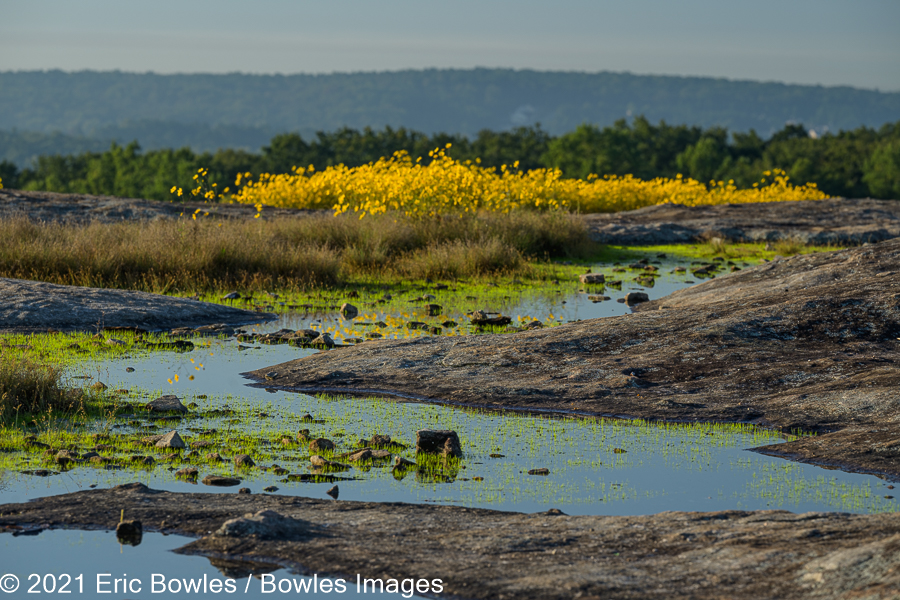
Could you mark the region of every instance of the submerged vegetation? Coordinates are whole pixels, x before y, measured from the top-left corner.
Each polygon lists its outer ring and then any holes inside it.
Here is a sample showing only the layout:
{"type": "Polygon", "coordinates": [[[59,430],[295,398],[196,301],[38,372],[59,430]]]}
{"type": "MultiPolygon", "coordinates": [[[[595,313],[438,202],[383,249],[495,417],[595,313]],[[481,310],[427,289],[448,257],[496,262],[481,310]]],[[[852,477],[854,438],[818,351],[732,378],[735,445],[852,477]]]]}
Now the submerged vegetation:
{"type": "Polygon", "coordinates": [[[0,467],[18,480],[17,485],[54,485],[54,473],[65,472],[66,481],[79,485],[98,484],[111,485],[137,479],[156,487],[174,488],[201,481],[209,475],[232,478],[232,485],[250,486],[255,490],[322,493],[308,485],[341,483],[341,498],[461,503],[471,506],[518,509],[551,505],[596,514],[679,507],[686,492],[688,507],[696,495],[715,497],[710,506],[831,508],[856,512],[895,510],[895,503],[884,500],[869,485],[806,474],[804,466],[760,456],[733,454],[743,448],[777,442],[781,434],[742,424],[661,424],[642,421],[541,416],[429,405],[388,402],[381,399],[310,396],[273,397],[266,401],[229,395],[183,394],[187,415],[149,413],[143,405],[159,393],[133,386],[120,396],[106,418],[87,423],[76,419],[0,425],[7,452],[0,454],[0,467]],[[415,430],[423,428],[457,430],[465,455],[459,459],[415,452],[415,430]],[[185,449],[157,448],[158,436],[176,429],[186,445],[185,449]],[[389,451],[376,456],[355,455],[362,448],[386,447],[389,451]],[[323,438],[334,442],[334,447],[312,448],[310,441],[323,438]],[[692,483],[695,489],[684,491],[670,475],[692,483]],[[317,467],[313,454],[331,462],[317,467]]]}

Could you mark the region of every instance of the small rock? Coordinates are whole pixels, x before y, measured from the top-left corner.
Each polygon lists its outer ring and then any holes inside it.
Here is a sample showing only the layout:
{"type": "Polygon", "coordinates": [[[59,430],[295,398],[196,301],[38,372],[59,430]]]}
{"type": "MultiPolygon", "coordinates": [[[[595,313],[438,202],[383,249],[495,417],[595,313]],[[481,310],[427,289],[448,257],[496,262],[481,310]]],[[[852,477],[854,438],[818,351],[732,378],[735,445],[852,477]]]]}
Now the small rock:
{"type": "Polygon", "coordinates": [[[268,380],[273,380],[278,378],[279,374],[275,371],[270,371],[272,372],[267,372],[265,375],[265,379],[268,380]]]}
{"type": "Polygon", "coordinates": [[[55,456],[55,461],[63,468],[67,468],[71,464],[72,464],[79,458],[77,454],[71,451],[67,450],[60,450],[55,456]]]}
{"type": "Polygon", "coordinates": [[[368,445],[374,448],[381,448],[391,446],[393,443],[391,437],[387,435],[378,434],[374,434],[370,440],[369,439],[368,445]]]}
{"type": "Polygon", "coordinates": [[[324,332],[310,342],[310,345],[331,348],[335,345],[333,340],[329,334],[324,332]]]}
{"type": "Polygon", "coordinates": [[[171,412],[188,413],[187,408],[183,405],[178,397],[174,395],[164,395],[152,401],[146,405],[146,408],[151,411],[158,412],[171,412]]]}
{"type": "Polygon", "coordinates": [[[351,320],[357,317],[359,313],[358,309],[353,305],[348,303],[344,303],[340,308],[340,312],[344,319],[351,320]]]}
{"type": "Polygon", "coordinates": [[[98,381],[91,385],[90,388],[91,389],[95,391],[103,391],[109,388],[103,383],[98,381]]]}
{"type": "Polygon", "coordinates": [[[535,468],[537,469],[532,469],[528,471],[529,476],[530,475],[535,475],[546,476],[550,474],[550,472],[548,468],[535,468]]]}
{"type": "Polygon", "coordinates": [[[372,459],[372,451],[368,448],[366,448],[352,453],[345,457],[349,462],[360,462],[372,459]]]}
{"type": "Polygon", "coordinates": [[[140,544],[142,540],[142,521],[134,520],[129,521],[121,521],[116,528],[116,533],[117,539],[121,544],[126,545],[136,546],[140,544]]]}
{"type": "Polygon", "coordinates": [[[276,486],[268,486],[264,488],[263,489],[264,492],[272,493],[278,491],[279,488],[276,486]]]}
{"type": "Polygon", "coordinates": [[[334,442],[325,438],[316,438],[309,442],[309,449],[311,453],[325,451],[330,451],[334,450],[335,446],[334,442]]]}
{"type": "Polygon", "coordinates": [[[458,457],[462,457],[462,452],[458,436],[456,432],[448,430],[426,430],[417,431],[416,453],[441,454],[458,457]]]}
{"type": "Polygon", "coordinates": [[[339,493],[339,487],[336,485],[326,491],[326,494],[336,500],[338,499],[339,493]]]}
{"type": "Polygon", "coordinates": [[[250,488],[240,488],[237,493],[240,494],[250,494],[252,493],[250,488]]]}
{"type": "Polygon", "coordinates": [[[586,273],[581,275],[579,279],[581,283],[586,284],[605,284],[605,277],[603,274],[595,273],[586,273]]]}
{"type": "Polygon", "coordinates": [[[311,464],[316,467],[340,470],[347,470],[353,468],[349,465],[329,460],[321,456],[317,455],[311,455],[310,460],[311,464]]]}
{"type": "Polygon", "coordinates": [[[508,325],[513,321],[509,316],[502,316],[490,317],[488,313],[484,311],[474,311],[469,318],[472,325],[479,326],[493,326],[500,327],[508,325]]]}
{"type": "Polygon", "coordinates": [[[250,456],[245,454],[239,454],[235,455],[233,461],[236,468],[249,468],[255,466],[254,462],[250,456]]]}
{"type": "Polygon", "coordinates": [[[401,456],[396,456],[394,463],[394,468],[403,468],[407,467],[416,466],[416,463],[405,458],[401,456]]]}
{"type": "Polygon", "coordinates": [[[136,370],[132,367],[126,367],[125,371],[129,373],[131,373],[135,371],[136,370]]]}
{"type": "Polygon", "coordinates": [[[180,478],[189,479],[196,479],[199,474],[199,469],[196,467],[185,467],[175,472],[175,476],[180,478]]]}
{"type": "Polygon", "coordinates": [[[173,430],[161,437],[155,444],[156,447],[161,448],[166,448],[183,449],[187,447],[177,431],[173,430]]]}
{"type": "Polygon", "coordinates": [[[238,485],[242,482],[237,478],[219,476],[217,475],[208,475],[202,480],[202,484],[210,486],[227,487],[238,485]]]}
{"type": "Polygon", "coordinates": [[[236,300],[241,298],[241,296],[239,292],[235,291],[229,293],[222,297],[222,300],[236,300]]]}
{"type": "Polygon", "coordinates": [[[630,292],[624,297],[624,302],[629,305],[631,305],[649,301],[649,297],[647,293],[643,292],[630,292]]]}
{"type": "Polygon", "coordinates": [[[210,462],[224,462],[224,460],[218,452],[213,452],[213,453],[206,454],[205,459],[210,462]]]}
{"type": "Polygon", "coordinates": [[[422,307],[427,315],[432,317],[440,315],[443,309],[442,306],[435,304],[427,304],[422,307]]]}

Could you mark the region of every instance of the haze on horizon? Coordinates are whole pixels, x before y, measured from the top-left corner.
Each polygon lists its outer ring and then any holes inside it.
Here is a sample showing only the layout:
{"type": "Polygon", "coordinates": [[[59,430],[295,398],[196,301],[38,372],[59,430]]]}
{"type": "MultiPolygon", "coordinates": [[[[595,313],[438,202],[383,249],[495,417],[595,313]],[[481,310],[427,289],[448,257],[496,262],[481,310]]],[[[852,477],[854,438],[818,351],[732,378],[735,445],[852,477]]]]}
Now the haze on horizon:
{"type": "Polygon", "coordinates": [[[843,85],[889,91],[900,91],[900,2],[885,0],[761,0],[751,3],[708,0],[607,2],[596,0],[559,0],[553,3],[530,0],[480,2],[426,3],[409,0],[302,2],[287,0],[259,0],[253,4],[231,0],[157,0],[152,3],[115,0],[35,0],[28,2],[0,0],[0,71],[37,70],[113,70],[166,73],[324,73],[436,68],[501,67],[519,69],[582,71],[627,71],[639,74],[702,76],[834,86],[843,85]]]}

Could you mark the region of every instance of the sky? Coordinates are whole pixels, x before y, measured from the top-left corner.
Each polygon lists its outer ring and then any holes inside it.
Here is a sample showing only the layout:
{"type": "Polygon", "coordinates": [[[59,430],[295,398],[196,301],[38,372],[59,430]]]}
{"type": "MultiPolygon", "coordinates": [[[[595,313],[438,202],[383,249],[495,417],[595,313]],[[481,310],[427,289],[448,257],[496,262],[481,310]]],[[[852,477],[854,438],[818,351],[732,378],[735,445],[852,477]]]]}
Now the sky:
{"type": "Polygon", "coordinates": [[[139,0],[0,0],[0,70],[115,70],[166,73],[323,73],[435,68],[501,67],[523,69],[705,76],[805,84],[844,85],[889,91],[900,91],[900,0],[633,0],[614,2],[599,0],[453,0],[333,0],[310,2],[295,0],[139,0]]]}

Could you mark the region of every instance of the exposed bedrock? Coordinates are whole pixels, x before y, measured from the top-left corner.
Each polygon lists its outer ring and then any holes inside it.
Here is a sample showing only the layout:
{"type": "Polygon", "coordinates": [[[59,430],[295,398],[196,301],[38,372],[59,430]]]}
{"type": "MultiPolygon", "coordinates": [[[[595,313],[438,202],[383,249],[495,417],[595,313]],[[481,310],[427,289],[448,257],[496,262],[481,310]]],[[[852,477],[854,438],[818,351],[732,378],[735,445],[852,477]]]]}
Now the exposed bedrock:
{"type": "Polygon", "coordinates": [[[214,563],[273,563],[320,576],[343,577],[354,586],[357,577],[388,579],[442,579],[444,589],[439,598],[619,599],[674,598],[793,599],[797,598],[856,599],[896,598],[900,593],[900,515],[853,515],[842,513],[792,513],[781,511],[666,512],[647,516],[567,516],[557,511],[527,514],[458,507],[388,503],[339,502],[287,496],[175,493],[152,490],[141,484],[130,484],[107,490],[93,490],[0,506],[0,532],[7,525],[40,524],[51,527],[116,529],[123,508],[128,517],[141,522],[143,530],[185,534],[199,538],[175,552],[207,556],[214,563]]]}
{"type": "Polygon", "coordinates": [[[900,203],[893,200],[831,198],[826,200],[693,206],[666,204],[617,213],[584,215],[584,219],[594,240],[611,244],[664,244],[693,242],[699,237],[719,237],[736,241],[765,242],[787,239],[815,245],[837,244],[843,245],[882,241],[900,236],[900,203]]]}
{"type": "Polygon", "coordinates": [[[134,328],[149,331],[216,324],[238,325],[273,319],[274,315],[245,310],[189,299],[135,291],[82,287],[6,278],[0,278],[0,331],[24,332],[69,331],[94,331],[104,328],[134,328]]]}

